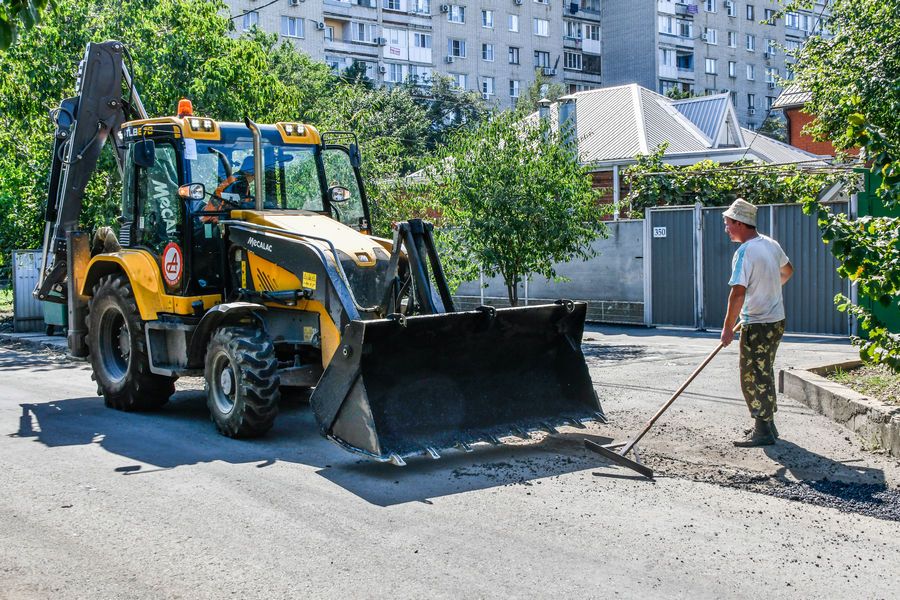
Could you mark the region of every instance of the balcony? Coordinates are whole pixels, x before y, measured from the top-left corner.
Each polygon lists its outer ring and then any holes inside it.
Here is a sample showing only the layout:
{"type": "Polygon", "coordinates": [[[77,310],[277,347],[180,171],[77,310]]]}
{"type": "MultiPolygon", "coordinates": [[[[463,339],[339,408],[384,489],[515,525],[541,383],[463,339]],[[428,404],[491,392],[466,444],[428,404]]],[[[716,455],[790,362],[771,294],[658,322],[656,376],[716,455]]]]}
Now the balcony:
{"type": "Polygon", "coordinates": [[[347,40],[335,39],[336,40],[326,41],[325,48],[326,52],[338,52],[357,55],[363,55],[375,59],[380,53],[381,48],[374,43],[360,42],[347,40]]]}

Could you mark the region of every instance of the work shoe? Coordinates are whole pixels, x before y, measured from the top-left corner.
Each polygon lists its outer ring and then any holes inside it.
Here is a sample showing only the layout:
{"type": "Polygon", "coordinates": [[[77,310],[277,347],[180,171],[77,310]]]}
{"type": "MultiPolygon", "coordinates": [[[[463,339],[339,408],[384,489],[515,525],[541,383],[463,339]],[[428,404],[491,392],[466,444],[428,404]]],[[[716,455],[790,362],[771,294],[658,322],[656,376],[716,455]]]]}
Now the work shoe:
{"type": "Polygon", "coordinates": [[[775,444],[776,439],[771,430],[770,423],[761,419],[756,418],[754,427],[750,432],[745,439],[733,442],[734,446],[739,447],[753,447],[766,446],[775,444]]]}
{"type": "MultiPolygon", "coordinates": [[[[768,422],[770,430],[772,434],[776,439],[781,438],[775,424],[774,420],[769,422],[768,422]]],[[[751,427],[744,430],[743,432],[745,436],[749,436],[755,429],[751,427]]]]}

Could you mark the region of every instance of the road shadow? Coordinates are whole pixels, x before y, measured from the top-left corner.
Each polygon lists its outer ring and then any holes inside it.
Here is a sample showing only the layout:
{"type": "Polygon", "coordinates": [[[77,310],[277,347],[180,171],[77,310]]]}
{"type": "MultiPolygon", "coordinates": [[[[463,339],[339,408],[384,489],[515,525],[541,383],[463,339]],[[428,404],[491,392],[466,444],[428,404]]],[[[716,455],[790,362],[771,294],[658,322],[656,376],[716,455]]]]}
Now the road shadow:
{"type": "Polygon", "coordinates": [[[780,465],[774,477],[783,483],[801,482],[811,485],[824,481],[881,486],[882,490],[887,484],[882,470],[842,461],[837,461],[811,451],[790,441],[779,439],[775,445],[764,447],[765,455],[780,465]]]}
{"type": "Polygon", "coordinates": [[[8,372],[28,370],[34,372],[56,371],[60,369],[85,369],[85,363],[71,360],[61,353],[47,352],[32,352],[25,348],[17,347],[12,342],[0,347],[0,372],[8,372]]]}
{"type": "Polygon", "coordinates": [[[609,344],[602,344],[592,343],[582,345],[582,352],[586,359],[590,359],[593,362],[616,362],[641,358],[647,354],[647,348],[643,346],[633,345],[609,344]]]}
{"type": "Polygon", "coordinates": [[[264,468],[278,462],[296,463],[315,468],[320,476],[374,505],[388,506],[410,502],[428,502],[433,498],[506,485],[531,485],[535,480],[596,467],[604,461],[583,449],[581,442],[562,435],[536,435],[533,441],[491,446],[479,444],[469,453],[458,450],[441,451],[442,460],[414,457],[402,468],[369,460],[347,452],[320,435],[314,416],[303,394],[291,395],[280,404],[280,413],[272,430],[263,438],[252,440],[233,440],[218,434],[209,419],[203,391],[178,391],[161,410],[150,413],[128,413],[107,409],[99,397],[86,397],[22,405],[18,430],[7,435],[54,448],[93,445],[128,460],[113,469],[124,476],[149,475],[155,472],[211,462],[238,464],[256,463],[257,467],[264,468]]]}

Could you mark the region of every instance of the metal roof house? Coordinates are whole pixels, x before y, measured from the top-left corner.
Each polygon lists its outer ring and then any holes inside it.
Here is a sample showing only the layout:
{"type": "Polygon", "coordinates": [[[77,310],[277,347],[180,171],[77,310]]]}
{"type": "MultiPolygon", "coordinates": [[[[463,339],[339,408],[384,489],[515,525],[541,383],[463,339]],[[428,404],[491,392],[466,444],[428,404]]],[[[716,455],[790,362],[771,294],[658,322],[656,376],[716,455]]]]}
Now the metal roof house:
{"type": "Polygon", "coordinates": [[[663,142],[668,144],[664,157],[665,162],[676,165],[688,165],[707,160],[724,163],[746,160],[770,164],[800,163],[822,165],[820,157],[740,127],[730,95],[726,93],[681,100],[674,100],[634,84],[587,91],[561,97],[557,102],[531,115],[529,119],[548,117],[556,123],[562,122],[571,129],[578,142],[579,160],[593,168],[595,186],[613,188],[611,202],[618,204],[621,191],[620,169],[636,162],[636,155],[653,153],[663,142]]]}

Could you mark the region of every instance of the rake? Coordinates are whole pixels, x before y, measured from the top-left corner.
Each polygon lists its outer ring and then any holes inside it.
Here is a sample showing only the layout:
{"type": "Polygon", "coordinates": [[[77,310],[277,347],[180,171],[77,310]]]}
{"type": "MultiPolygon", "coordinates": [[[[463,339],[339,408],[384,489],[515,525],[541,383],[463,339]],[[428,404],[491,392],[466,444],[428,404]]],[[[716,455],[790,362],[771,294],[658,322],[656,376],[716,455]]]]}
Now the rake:
{"type": "MultiPolygon", "coordinates": [[[[584,441],[586,448],[603,456],[615,463],[631,469],[648,478],[653,478],[653,471],[648,467],[640,462],[636,446],[642,438],[696,377],[709,363],[724,346],[721,341],[717,346],[692,373],[688,378],[647,423],[641,431],[628,442],[618,442],[602,445],[586,439],[584,441]],[[626,456],[633,451],[634,460],[626,456]]],[[[739,322],[734,328],[735,333],[742,329],[739,322]]]]}

